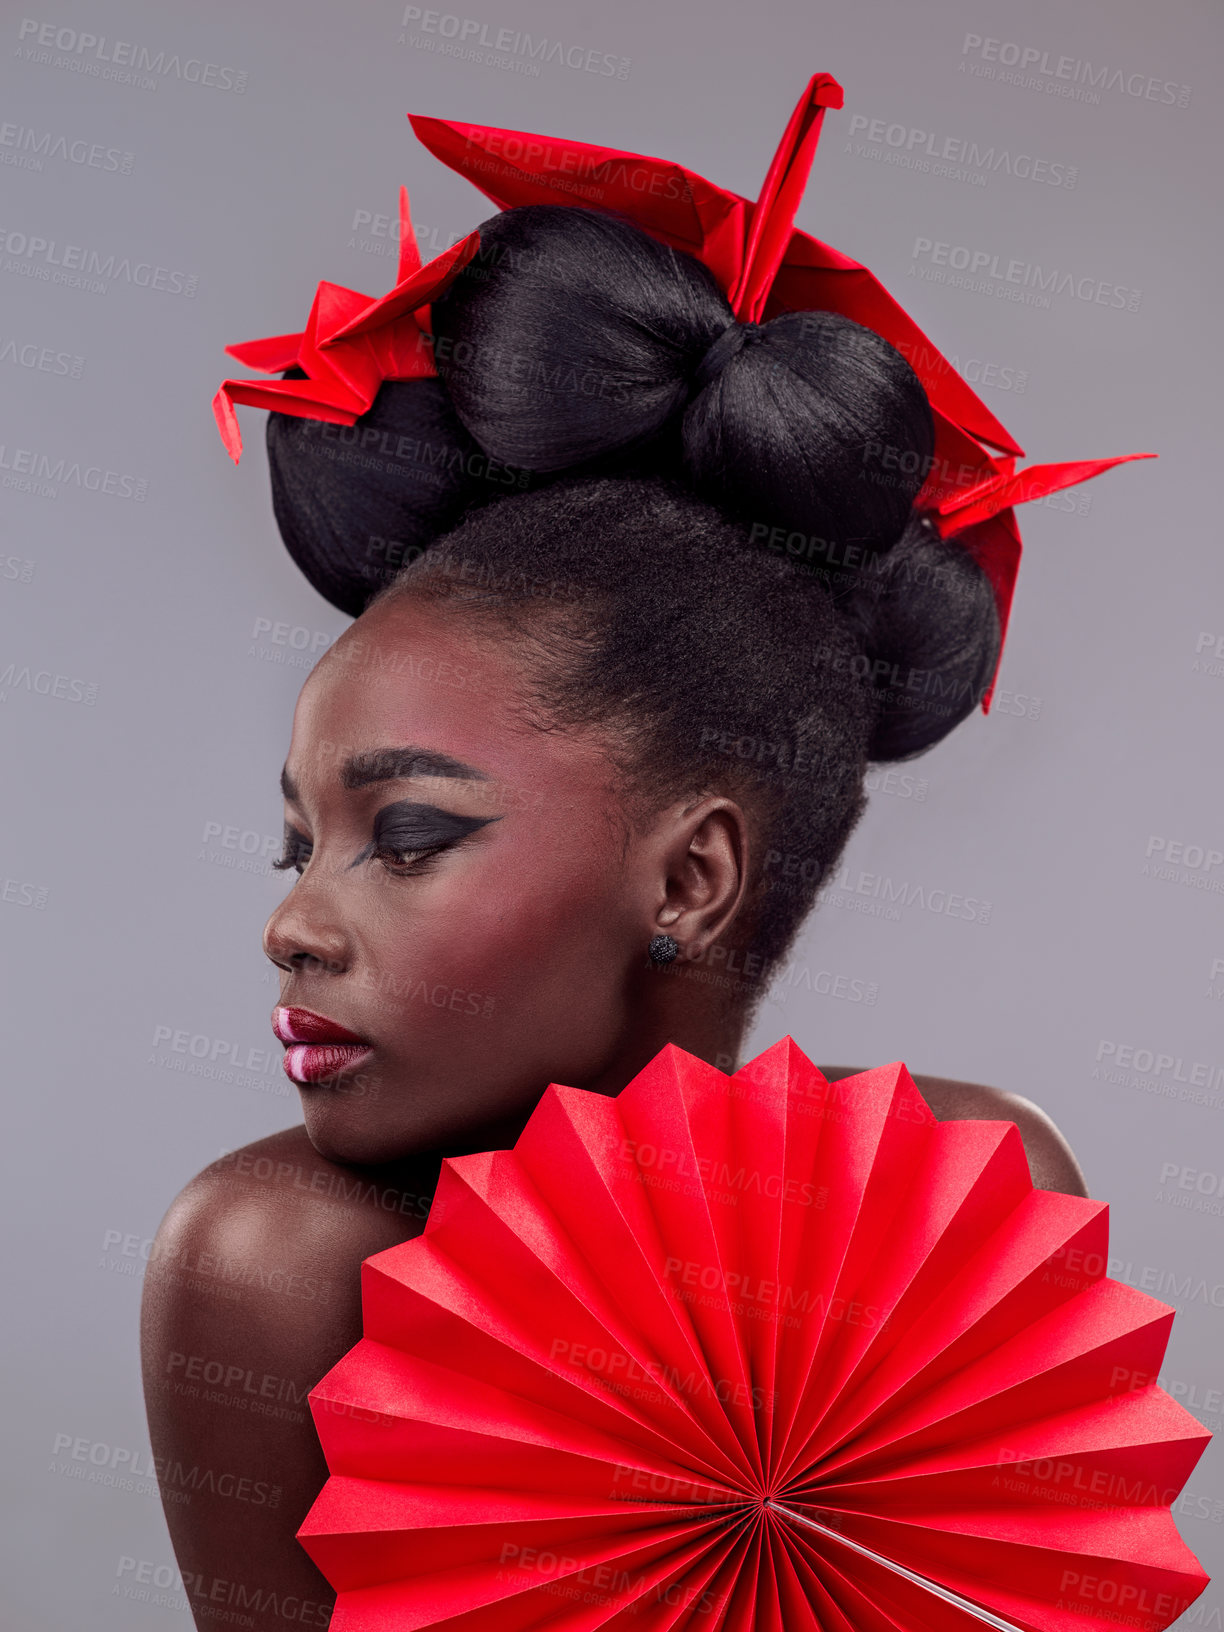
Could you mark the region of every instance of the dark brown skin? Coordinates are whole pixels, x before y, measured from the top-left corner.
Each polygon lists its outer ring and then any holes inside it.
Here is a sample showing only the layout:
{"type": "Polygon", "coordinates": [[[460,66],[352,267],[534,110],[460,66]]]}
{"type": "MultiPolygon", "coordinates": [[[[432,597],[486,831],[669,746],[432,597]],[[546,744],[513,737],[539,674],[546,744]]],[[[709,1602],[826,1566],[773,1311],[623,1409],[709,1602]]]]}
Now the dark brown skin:
{"type": "MultiPolygon", "coordinates": [[[[286,769],[296,795],[285,807],[302,876],[265,928],[265,950],[281,971],[281,1002],[310,1009],[360,1036],[374,1051],[358,1071],[302,1088],[304,1124],[252,1144],[207,1167],[175,1200],[160,1229],[146,1277],[142,1337],[148,1419],[175,1552],[201,1628],[227,1607],[260,1629],[327,1625],[334,1594],[293,1536],[328,1475],[306,1407],[306,1393],[361,1336],[359,1262],[421,1232],[442,1156],[511,1144],[550,1080],[615,1094],[669,1041],[719,1066],[740,1058],[747,1013],[711,982],[689,978],[714,945],[734,945],[754,841],[751,817],[732,799],[709,793],[677,801],[645,821],[624,811],[606,744],[576,732],[541,732],[522,714],[523,677],[505,644],[471,636],[449,613],[400,599],[367,612],[322,660],[300,696],[286,769]],[[407,799],[484,823],[444,848],[369,855],[376,812],[407,799]],[[345,788],[339,767],[351,754],[409,744],[463,763],[480,777],[418,775],[345,788]],[[655,933],[676,938],[682,957],[662,974],[643,955],[655,933]]],[[[1008,1119],[1019,1126],[1036,1186],[1086,1195],[1081,1170],[1054,1124],[1029,1102],[984,1086],[919,1075],[915,1080],[938,1118],[1008,1119]]]]}

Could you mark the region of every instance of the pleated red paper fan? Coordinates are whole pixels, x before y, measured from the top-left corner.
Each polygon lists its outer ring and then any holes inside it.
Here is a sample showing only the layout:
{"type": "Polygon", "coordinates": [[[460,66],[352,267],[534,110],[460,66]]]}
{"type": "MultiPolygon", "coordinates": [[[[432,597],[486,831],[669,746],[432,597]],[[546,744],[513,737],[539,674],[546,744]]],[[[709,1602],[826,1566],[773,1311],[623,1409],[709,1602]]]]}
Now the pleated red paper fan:
{"type": "Polygon", "coordinates": [[[983,1623],[1049,1632],[1168,1626],[1208,1584],[1168,1511],[1210,1435],[1155,1384],[1173,1313],[1165,1304],[1107,1277],[1107,1210],[1102,1203],[1033,1189],[1018,1129],[1008,1122],[937,1122],[900,1063],[830,1084],[788,1039],[730,1076],[668,1047],[616,1098],[552,1086],[513,1149],[447,1161],[424,1235],[370,1258],[363,1267],[364,1338],[310,1395],[331,1476],[298,1535],[338,1592],[333,1632],[496,1631],[713,1632],[964,1632],[983,1623]]]}

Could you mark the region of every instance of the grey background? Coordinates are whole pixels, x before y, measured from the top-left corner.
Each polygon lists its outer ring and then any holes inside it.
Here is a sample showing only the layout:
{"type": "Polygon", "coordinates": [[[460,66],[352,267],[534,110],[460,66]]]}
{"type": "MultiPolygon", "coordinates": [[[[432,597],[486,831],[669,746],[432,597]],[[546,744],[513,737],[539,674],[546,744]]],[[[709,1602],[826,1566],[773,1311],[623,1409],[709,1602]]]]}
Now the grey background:
{"type": "MultiPolygon", "coordinates": [[[[166,53],[151,86],[73,70],[89,53],[42,48],[13,5],[0,22],[2,638],[0,719],[10,773],[1,859],[8,1023],[3,1190],[7,1280],[2,1544],[9,1623],[37,1632],[189,1626],[178,1594],[131,1604],[120,1596],[120,1559],[173,1563],[152,1480],[90,1483],[88,1454],[148,1472],[136,1342],[142,1247],[184,1180],[219,1153],[294,1121],[297,1108],[270,1052],[259,928],[286,884],[262,862],[280,827],[276,780],[305,663],[345,622],[306,587],[275,538],[263,464],[261,414],[242,411],[249,453],[234,470],[208,411],[230,341],[300,328],[320,277],[379,294],[393,282],[395,245],[358,212],[391,213],[406,181],[427,258],[490,213],[477,193],[418,147],[403,116],[410,110],[663,154],[752,197],[805,76],[825,68],[845,84],[847,109],[830,117],[798,224],[868,264],[968,375],[992,365],[982,396],[1037,460],[1159,450],[1160,457],[1021,515],[1026,547],[997,707],[879,788],[834,893],[813,919],[753,1039],[754,1051],[788,1030],[817,1061],[871,1064],[892,1060],[1029,1094],[1059,1120],[1112,1213],[1113,1272],[1178,1306],[1165,1382],[1219,1428],[1224,1384],[1224,928],[1221,866],[1152,875],[1176,843],[1224,851],[1218,723],[1224,694],[1224,602],[1217,529],[1221,13],[1204,0],[832,5],[829,0],[562,6],[558,0],[466,0],[451,13],[629,60],[625,79],[546,64],[535,75],[442,54],[396,2],[57,3],[33,21],[166,53]],[[1143,294],[1136,312],[1061,295],[1036,308],[919,277],[921,238],[1071,271],[1143,294]],[[866,152],[854,116],[1045,161],[1062,185],[992,170],[959,179],[866,152]],[[35,235],[196,278],[192,297],[113,276],[102,291],[57,284],[27,243],[35,235]],[[1067,97],[1051,73],[1013,84],[966,36],[1011,43],[1126,82],[1067,97]],[[867,915],[880,881],[990,902],[985,924],[913,904],[894,917],[867,915]],[[117,473],[112,494],[67,480],[23,491],[18,451],[117,473]],[[232,1080],[190,1074],[171,1037],[178,1030],[220,1052],[232,1080]],[[78,141],[119,158],[77,162],[54,151],[78,141]],[[1214,1091],[1183,1098],[1195,1061],[1214,1091]]],[[[1182,1532],[1210,1570],[1224,1563],[1224,1473],[1210,1450],[1179,1509],[1182,1532]]],[[[1214,1586],[1186,1622],[1217,1627],[1224,1598],[1214,1586]]]]}

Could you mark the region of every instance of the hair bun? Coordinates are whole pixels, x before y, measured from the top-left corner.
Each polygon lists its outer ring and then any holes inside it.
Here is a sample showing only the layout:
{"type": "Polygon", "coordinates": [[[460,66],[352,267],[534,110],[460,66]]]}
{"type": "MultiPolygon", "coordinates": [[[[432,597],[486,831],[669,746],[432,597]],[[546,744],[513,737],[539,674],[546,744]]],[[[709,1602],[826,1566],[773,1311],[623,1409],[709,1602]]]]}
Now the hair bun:
{"type": "Polygon", "coordinates": [[[575,207],[543,205],[510,209],[480,225],[481,250],[431,308],[436,362],[460,418],[481,446],[505,461],[539,472],[565,471],[642,442],[660,430],[687,398],[689,377],[705,350],[731,323],[730,309],[705,268],[616,217],[575,207]]]}
{"type": "Polygon", "coordinates": [[[480,226],[481,251],[433,306],[436,360],[460,418],[478,443],[501,459],[541,473],[572,469],[622,450],[642,448],[677,418],[683,470],[699,496],[750,522],[801,529],[819,543],[888,549],[900,535],[929,464],[934,438],[929,404],[913,369],[881,336],[835,313],[788,313],[760,326],[736,324],[729,304],[704,266],[617,217],[576,207],[541,205],[508,210],[480,226]]]}
{"type": "Polygon", "coordinates": [[[987,576],[963,546],[940,539],[928,523],[915,516],[893,550],[876,558],[843,600],[842,612],[860,638],[863,671],[875,689],[878,711],[868,750],[871,761],[901,760],[920,754],[947,734],[980,703],[997,665],[1002,635],[994,594],[987,576]]]}
{"type": "Polygon", "coordinates": [[[351,427],[272,412],[267,421],[267,442],[274,513],[288,551],[313,586],[333,605],[353,617],[361,613],[371,596],[473,505],[526,487],[530,478],[489,458],[465,430],[438,379],[384,382],[370,410],[351,427]]]}
{"type": "Polygon", "coordinates": [[[879,335],[834,312],[808,311],[781,315],[762,325],[753,344],[742,345],[686,408],[682,424],[684,466],[700,494],[759,527],[779,525],[806,535],[808,565],[817,566],[852,545],[864,554],[889,550],[903,533],[935,448],[933,420],[925,392],[909,364],[879,335]]]}

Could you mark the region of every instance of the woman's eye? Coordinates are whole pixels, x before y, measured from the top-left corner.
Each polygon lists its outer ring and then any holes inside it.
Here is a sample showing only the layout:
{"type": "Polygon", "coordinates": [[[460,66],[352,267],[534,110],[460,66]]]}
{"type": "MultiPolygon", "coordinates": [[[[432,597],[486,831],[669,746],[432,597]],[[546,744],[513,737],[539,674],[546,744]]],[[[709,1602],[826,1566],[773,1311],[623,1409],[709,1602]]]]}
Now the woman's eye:
{"type": "Polygon", "coordinates": [[[312,852],[312,845],[301,836],[288,831],[285,836],[283,855],[271,864],[275,870],[295,870],[300,876],[309,860],[312,852]]]}
{"type": "Polygon", "coordinates": [[[499,818],[469,816],[404,799],[386,807],[375,818],[372,841],[354,862],[377,861],[388,874],[398,877],[415,876],[427,870],[436,858],[499,818]]]}
{"type": "Polygon", "coordinates": [[[384,843],[374,847],[370,858],[380,862],[387,871],[399,876],[405,876],[421,870],[421,865],[439,853],[447,846],[437,845],[432,847],[400,848],[384,843]]]}

